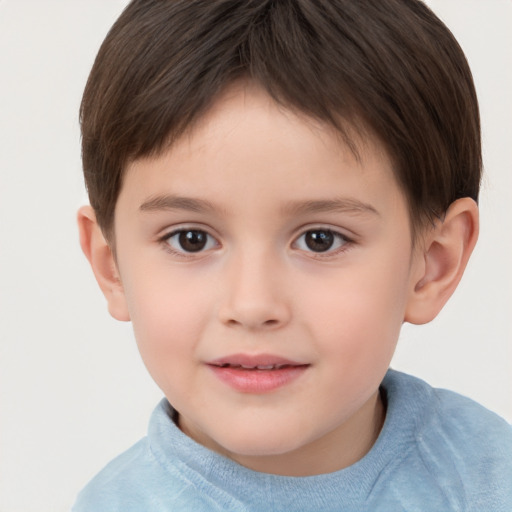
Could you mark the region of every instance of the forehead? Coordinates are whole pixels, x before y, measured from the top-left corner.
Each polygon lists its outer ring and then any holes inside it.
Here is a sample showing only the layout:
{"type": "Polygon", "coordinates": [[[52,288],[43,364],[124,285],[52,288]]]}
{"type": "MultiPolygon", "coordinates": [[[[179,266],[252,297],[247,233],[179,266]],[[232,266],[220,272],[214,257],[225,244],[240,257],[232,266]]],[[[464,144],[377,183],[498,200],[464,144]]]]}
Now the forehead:
{"type": "Polygon", "coordinates": [[[277,104],[264,90],[252,84],[238,83],[225,90],[204,116],[160,155],[136,160],[128,165],[119,201],[124,202],[129,198],[140,206],[147,204],[163,194],[191,198],[203,198],[227,208],[251,199],[264,204],[271,200],[287,202],[328,201],[345,196],[346,202],[369,204],[370,200],[379,203],[381,192],[385,190],[393,196],[400,196],[389,157],[377,138],[359,129],[346,127],[352,143],[351,147],[334,127],[277,104]]]}

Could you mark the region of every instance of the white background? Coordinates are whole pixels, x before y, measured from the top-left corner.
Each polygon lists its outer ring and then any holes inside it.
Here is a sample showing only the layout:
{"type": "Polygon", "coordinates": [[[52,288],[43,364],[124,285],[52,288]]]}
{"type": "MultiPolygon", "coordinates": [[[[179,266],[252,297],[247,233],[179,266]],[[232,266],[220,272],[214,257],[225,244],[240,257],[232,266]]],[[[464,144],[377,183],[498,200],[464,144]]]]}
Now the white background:
{"type": "MultiPolygon", "coordinates": [[[[0,512],[58,512],[68,510],[78,490],[109,460],[144,435],[149,414],[161,395],[146,373],[135,346],[129,325],[112,320],[79,248],[74,213],[85,197],[82,181],[77,113],[83,87],[100,42],[126,2],[121,0],[0,0],[0,512]]],[[[472,66],[481,103],[486,174],[481,201],[482,232],[479,244],[460,288],[436,321],[425,327],[405,326],[393,366],[424,378],[434,385],[448,387],[471,397],[512,421],[512,171],[512,25],[512,1],[506,0],[431,0],[430,4],[457,36],[472,66]]]]}

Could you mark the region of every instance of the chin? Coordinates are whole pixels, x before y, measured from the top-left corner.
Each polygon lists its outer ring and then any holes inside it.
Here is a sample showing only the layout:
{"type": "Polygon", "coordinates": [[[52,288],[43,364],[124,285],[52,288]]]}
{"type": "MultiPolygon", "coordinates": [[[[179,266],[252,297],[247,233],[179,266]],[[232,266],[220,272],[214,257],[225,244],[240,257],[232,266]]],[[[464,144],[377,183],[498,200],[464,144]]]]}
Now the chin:
{"type": "Polygon", "coordinates": [[[285,432],[281,435],[274,430],[259,429],[258,433],[250,432],[233,434],[233,432],[228,432],[225,439],[218,439],[217,444],[221,447],[223,452],[235,460],[239,457],[266,457],[279,456],[299,449],[304,443],[292,436],[289,431],[285,432]]]}

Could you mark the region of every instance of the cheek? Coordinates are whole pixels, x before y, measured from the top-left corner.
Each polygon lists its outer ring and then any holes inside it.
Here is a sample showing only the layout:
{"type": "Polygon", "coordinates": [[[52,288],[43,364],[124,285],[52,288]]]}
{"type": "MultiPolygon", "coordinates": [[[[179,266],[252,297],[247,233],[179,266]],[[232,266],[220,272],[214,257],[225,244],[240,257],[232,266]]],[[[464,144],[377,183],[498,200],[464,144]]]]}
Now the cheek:
{"type": "Polygon", "coordinates": [[[311,283],[311,301],[304,311],[309,311],[310,318],[315,318],[314,324],[316,327],[315,338],[325,341],[325,348],[331,350],[333,357],[337,357],[368,362],[391,359],[403,321],[407,294],[407,274],[408,262],[394,260],[390,257],[379,261],[363,262],[359,266],[341,270],[337,275],[326,277],[327,282],[311,283]]]}
{"type": "Polygon", "coordinates": [[[183,364],[184,360],[190,361],[194,359],[194,351],[200,341],[200,336],[207,318],[207,312],[211,310],[209,298],[201,284],[162,274],[154,277],[147,273],[143,277],[134,279],[124,286],[134,331],[140,354],[148,370],[157,383],[165,389],[168,377],[177,378],[187,370],[183,364]]]}

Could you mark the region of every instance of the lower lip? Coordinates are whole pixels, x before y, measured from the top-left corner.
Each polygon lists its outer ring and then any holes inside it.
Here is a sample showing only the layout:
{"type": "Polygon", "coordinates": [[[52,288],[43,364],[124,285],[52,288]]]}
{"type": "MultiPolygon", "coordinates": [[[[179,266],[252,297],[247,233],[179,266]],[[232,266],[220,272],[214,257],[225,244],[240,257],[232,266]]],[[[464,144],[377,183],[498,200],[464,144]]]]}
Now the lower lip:
{"type": "Polygon", "coordinates": [[[309,365],[293,366],[285,367],[280,369],[268,370],[248,369],[229,367],[223,367],[212,365],[208,365],[218,378],[231,387],[240,392],[258,394],[271,392],[276,390],[289,384],[304,374],[309,365]]]}

